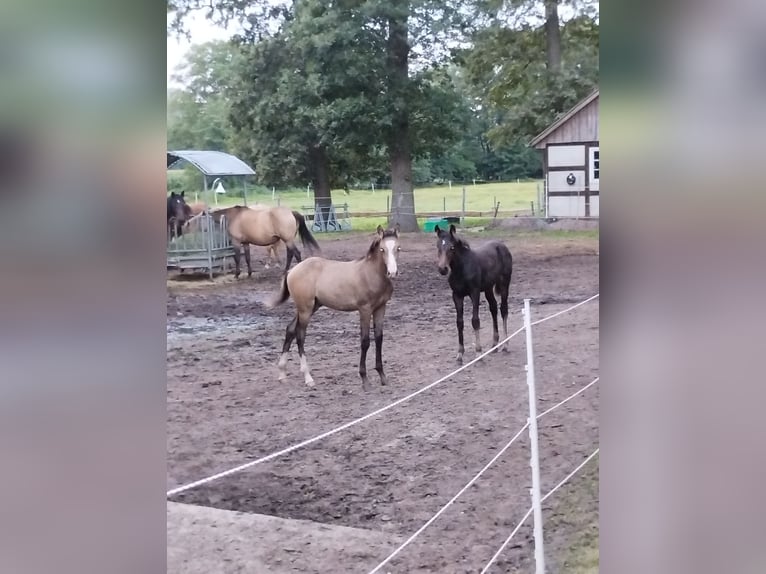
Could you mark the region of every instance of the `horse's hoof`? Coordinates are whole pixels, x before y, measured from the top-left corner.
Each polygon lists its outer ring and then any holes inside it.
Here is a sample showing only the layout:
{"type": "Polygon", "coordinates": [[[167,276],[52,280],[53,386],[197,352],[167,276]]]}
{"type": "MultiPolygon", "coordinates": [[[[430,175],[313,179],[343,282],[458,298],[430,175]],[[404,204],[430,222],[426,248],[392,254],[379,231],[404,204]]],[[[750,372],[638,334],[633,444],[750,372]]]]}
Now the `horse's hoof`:
{"type": "Polygon", "coordinates": [[[306,379],[305,382],[306,386],[310,387],[314,387],[315,385],[313,378],[308,378],[310,379],[306,379]]]}
{"type": "Polygon", "coordinates": [[[462,356],[458,356],[456,360],[456,363],[459,365],[463,365],[463,358],[462,356]]]}
{"type": "Polygon", "coordinates": [[[499,350],[504,353],[510,353],[510,349],[506,347],[503,347],[499,350]]]}
{"type": "Polygon", "coordinates": [[[380,383],[382,386],[386,386],[388,384],[387,377],[383,375],[381,375],[380,378],[380,383]]]}

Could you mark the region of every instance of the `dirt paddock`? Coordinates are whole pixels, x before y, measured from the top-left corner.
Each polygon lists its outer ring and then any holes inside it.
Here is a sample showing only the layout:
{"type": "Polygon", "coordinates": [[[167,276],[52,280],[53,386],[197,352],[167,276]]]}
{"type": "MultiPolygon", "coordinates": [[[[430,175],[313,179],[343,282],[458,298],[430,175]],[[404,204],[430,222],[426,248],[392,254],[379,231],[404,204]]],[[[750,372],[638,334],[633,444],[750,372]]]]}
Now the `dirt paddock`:
{"type": "MultiPolygon", "coordinates": [[[[168,282],[167,331],[168,488],[203,478],[311,437],[385,405],[445,375],[456,367],[457,341],[453,307],[447,279],[436,272],[434,236],[404,234],[401,239],[400,272],[385,320],[383,358],[390,385],[381,387],[374,371],[374,343],[367,358],[372,391],[363,392],[358,374],[359,326],[357,314],[319,310],[309,325],[305,350],[317,385],[307,389],[299,370],[296,346],[292,347],[287,380],[278,384],[276,365],[286,326],[294,310],[291,302],[269,312],[262,304],[277,290],[281,269],[264,269],[265,250],[253,250],[253,278],[168,282]]],[[[174,496],[175,502],[367,530],[397,541],[408,537],[469,481],[524,424],[528,414],[523,335],[511,340],[511,353],[495,353],[429,391],[381,415],[289,455],[174,496]]],[[[393,573],[478,573],[530,506],[529,444],[525,434],[474,486],[382,571],[393,573]]],[[[578,235],[566,236],[503,230],[493,232],[507,243],[514,256],[509,331],[521,327],[523,298],[532,298],[533,319],[549,315],[599,292],[598,239],[578,235]]],[[[597,300],[533,328],[539,411],[560,401],[598,376],[599,326],[597,300]]],[[[547,571],[570,572],[580,547],[597,534],[597,465],[597,460],[544,504],[547,571]]],[[[598,384],[540,421],[540,450],[543,491],[550,490],[598,446],[598,384]]],[[[325,559],[310,569],[289,566],[294,549],[270,552],[282,565],[266,565],[267,572],[367,573],[391,552],[384,546],[366,552],[339,553],[332,568],[325,559]]],[[[491,572],[533,572],[532,532],[530,519],[496,563],[491,572]]],[[[363,255],[371,239],[370,233],[318,238],[326,256],[347,260],[363,255]]],[[[482,339],[486,348],[491,343],[491,321],[486,301],[481,302],[482,339]]],[[[469,301],[466,307],[466,361],[474,357],[469,301]]],[[[253,572],[224,558],[217,572],[253,572]]],[[[259,533],[250,543],[267,546],[279,543],[259,533]]],[[[489,237],[468,235],[476,245],[489,237]]],[[[169,572],[185,571],[169,563],[169,572]]]]}

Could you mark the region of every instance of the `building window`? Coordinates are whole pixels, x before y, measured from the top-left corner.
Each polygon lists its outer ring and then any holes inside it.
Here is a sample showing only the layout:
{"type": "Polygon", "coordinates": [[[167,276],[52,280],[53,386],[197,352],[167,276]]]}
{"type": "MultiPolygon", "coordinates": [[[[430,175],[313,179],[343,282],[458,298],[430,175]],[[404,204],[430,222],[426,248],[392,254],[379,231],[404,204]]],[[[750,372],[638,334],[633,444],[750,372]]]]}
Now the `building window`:
{"type": "Polygon", "coordinates": [[[600,159],[599,148],[591,148],[591,181],[595,181],[599,180],[600,172],[600,159]]]}
{"type": "Polygon", "coordinates": [[[595,150],[594,153],[593,167],[594,171],[594,179],[599,179],[600,168],[599,165],[600,165],[599,158],[599,150],[595,150]]]}

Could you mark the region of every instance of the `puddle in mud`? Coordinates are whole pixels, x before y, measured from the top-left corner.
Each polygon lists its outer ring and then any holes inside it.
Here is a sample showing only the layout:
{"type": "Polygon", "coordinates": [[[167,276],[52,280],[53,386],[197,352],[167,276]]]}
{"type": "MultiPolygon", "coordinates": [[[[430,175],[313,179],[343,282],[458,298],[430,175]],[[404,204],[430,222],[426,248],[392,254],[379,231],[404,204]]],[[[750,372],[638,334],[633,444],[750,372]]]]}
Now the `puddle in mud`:
{"type": "Polygon", "coordinates": [[[233,331],[242,332],[250,330],[262,330],[266,328],[270,329],[281,326],[279,317],[265,317],[261,315],[256,317],[239,317],[235,316],[229,317],[204,318],[189,316],[190,317],[181,316],[174,318],[167,318],[166,333],[168,343],[192,337],[226,335],[233,331]]]}

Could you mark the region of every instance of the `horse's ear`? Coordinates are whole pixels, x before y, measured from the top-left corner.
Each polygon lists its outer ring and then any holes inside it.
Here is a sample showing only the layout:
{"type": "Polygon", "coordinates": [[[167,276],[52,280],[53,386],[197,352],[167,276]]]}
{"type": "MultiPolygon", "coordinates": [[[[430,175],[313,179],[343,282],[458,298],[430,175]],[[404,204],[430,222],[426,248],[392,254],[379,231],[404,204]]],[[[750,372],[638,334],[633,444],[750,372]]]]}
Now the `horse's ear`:
{"type": "Polygon", "coordinates": [[[182,190],[180,194],[180,197],[184,197],[185,195],[185,190],[182,190]]]}
{"type": "Polygon", "coordinates": [[[384,230],[381,225],[378,225],[376,231],[378,235],[383,236],[384,230]]]}
{"type": "Polygon", "coordinates": [[[397,222],[394,228],[394,229],[396,237],[398,238],[400,233],[400,224],[398,223],[397,222]]]}
{"type": "Polygon", "coordinates": [[[437,235],[437,236],[441,234],[442,231],[438,225],[437,224],[434,228],[434,230],[437,235]]]}
{"type": "Polygon", "coordinates": [[[451,224],[449,228],[449,232],[451,236],[454,236],[456,231],[456,228],[454,224],[451,224]]]}
{"type": "Polygon", "coordinates": [[[175,191],[171,191],[170,197],[172,198],[175,197],[176,193],[175,195],[175,191]]]}

